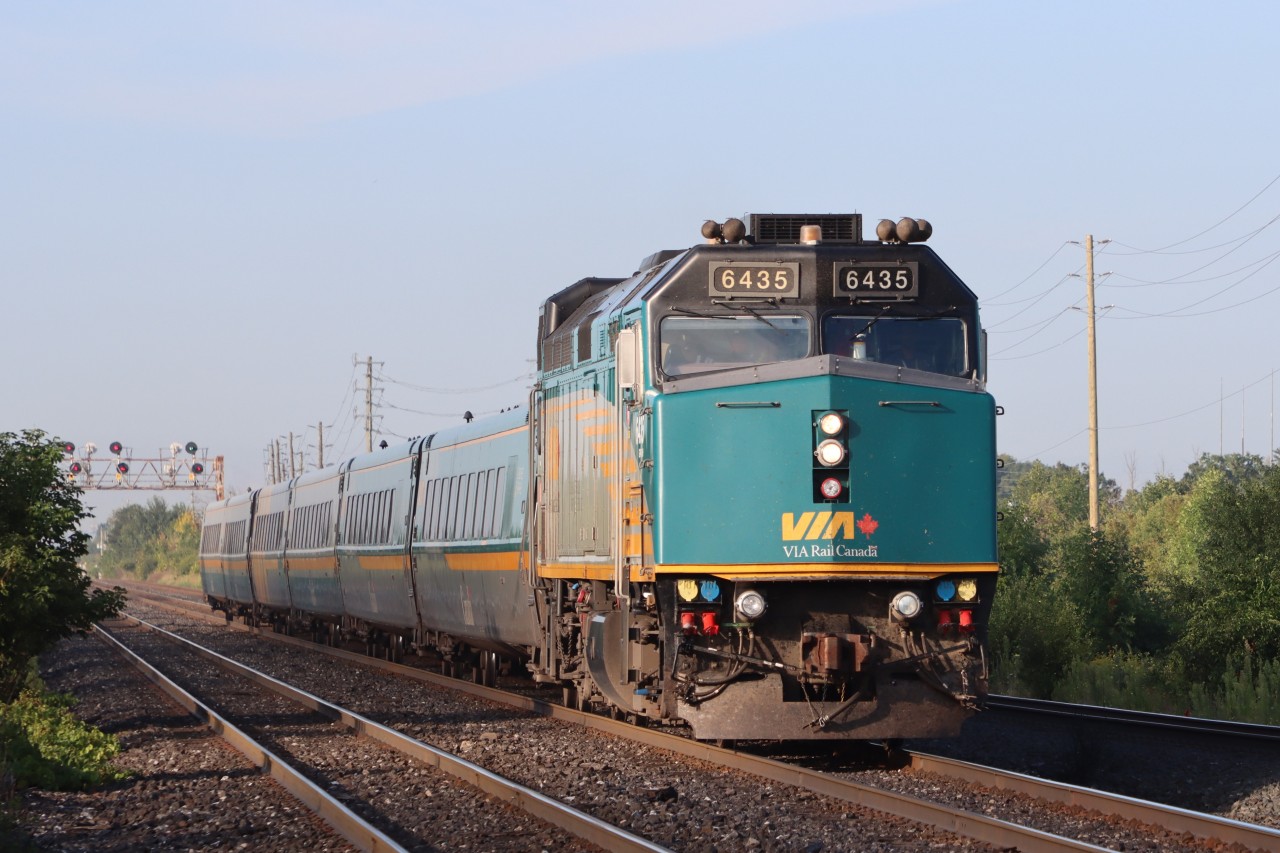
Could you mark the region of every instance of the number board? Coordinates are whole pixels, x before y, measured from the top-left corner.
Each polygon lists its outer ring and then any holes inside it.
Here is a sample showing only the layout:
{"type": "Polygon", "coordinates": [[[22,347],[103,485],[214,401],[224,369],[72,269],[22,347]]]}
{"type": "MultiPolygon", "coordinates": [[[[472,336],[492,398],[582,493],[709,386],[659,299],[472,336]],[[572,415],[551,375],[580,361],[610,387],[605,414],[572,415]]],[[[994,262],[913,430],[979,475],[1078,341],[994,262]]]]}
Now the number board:
{"type": "Polygon", "coordinates": [[[739,264],[711,263],[709,270],[709,292],[710,296],[785,297],[799,297],[800,274],[799,263],[745,263],[739,264]]]}
{"type": "Polygon", "coordinates": [[[834,295],[854,297],[862,299],[911,299],[919,296],[919,271],[917,262],[865,262],[847,261],[835,263],[833,270],[834,295]]]}

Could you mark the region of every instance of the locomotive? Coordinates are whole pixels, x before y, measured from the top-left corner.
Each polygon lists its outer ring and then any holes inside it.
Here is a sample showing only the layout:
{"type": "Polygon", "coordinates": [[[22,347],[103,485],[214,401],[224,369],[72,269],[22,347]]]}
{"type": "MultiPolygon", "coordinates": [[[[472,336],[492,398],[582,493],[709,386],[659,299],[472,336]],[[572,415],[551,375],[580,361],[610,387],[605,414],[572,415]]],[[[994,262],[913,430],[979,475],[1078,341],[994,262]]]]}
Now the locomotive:
{"type": "Polygon", "coordinates": [[[889,739],[954,735],[987,695],[986,633],[997,580],[995,402],[986,390],[985,342],[974,294],[925,242],[933,229],[923,220],[880,221],[874,239],[863,239],[861,214],[759,214],[704,224],[698,245],[651,254],[628,278],[585,278],[544,300],[537,325],[537,377],[526,404],[209,506],[199,548],[203,589],[213,608],[282,628],[364,640],[390,657],[432,651],[448,673],[492,684],[498,671],[524,670],[537,683],[560,686],[568,704],[642,722],[684,723],[701,740],[889,739]]]}

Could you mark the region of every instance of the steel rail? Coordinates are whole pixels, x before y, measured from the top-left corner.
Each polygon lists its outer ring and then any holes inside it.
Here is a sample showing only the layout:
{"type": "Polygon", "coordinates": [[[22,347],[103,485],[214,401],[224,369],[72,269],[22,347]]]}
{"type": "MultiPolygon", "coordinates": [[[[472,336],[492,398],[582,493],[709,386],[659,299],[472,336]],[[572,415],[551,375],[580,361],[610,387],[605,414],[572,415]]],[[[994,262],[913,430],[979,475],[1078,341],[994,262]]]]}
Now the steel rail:
{"type": "Polygon", "coordinates": [[[668,849],[626,831],[546,795],[503,777],[465,759],[407,736],[395,730],[290,685],[144,620],[128,617],[145,627],[189,649],[201,657],[258,685],[346,727],[358,734],[448,774],[493,797],[606,850],[627,853],[669,853],[668,849]]]}
{"type": "MultiPolygon", "coordinates": [[[[271,630],[231,623],[233,628],[379,669],[550,717],[575,722],[623,738],[762,777],[942,828],[988,843],[1028,851],[1107,849],[980,815],[938,805],[770,759],[723,748],[496,689],[423,670],[278,634],[271,630]]],[[[1234,841],[1254,849],[1280,849],[1280,831],[1194,811],[920,753],[911,753],[913,766],[967,782],[1002,788],[1041,800],[1080,806],[1105,815],[1113,815],[1176,831],[1188,832],[1200,838],[1234,841]]],[[[197,615],[211,622],[224,623],[224,618],[204,612],[197,615]]],[[[189,604],[177,606],[184,611],[190,610],[189,604]]]]}
{"type": "Polygon", "coordinates": [[[1280,850],[1280,830],[1148,801],[969,763],[939,756],[908,751],[913,769],[936,773],[944,776],[1082,808],[1158,826],[1174,832],[1186,832],[1201,838],[1239,844],[1251,849],[1280,850]]]}
{"type": "Polygon", "coordinates": [[[338,834],[359,849],[373,853],[407,853],[406,849],[364,820],[323,789],[312,782],[291,766],[174,682],[99,626],[94,625],[95,632],[160,689],[243,755],[260,770],[268,774],[338,834]]]}
{"type": "Polygon", "coordinates": [[[1260,724],[1173,715],[1100,706],[1081,705],[1020,697],[988,696],[987,705],[989,709],[1083,719],[1154,728],[1272,741],[1280,741],[1280,727],[1260,724]]]}
{"type": "MultiPolygon", "coordinates": [[[[1106,848],[968,811],[877,788],[749,753],[731,750],[557,705],[549,702],[518,695],[415,668],[278,634],[272,631],[231,622],[231,627],[283,643],[436,685],[509,706],[587,726],[627,740],[732,769],[920,823],[1003,848],[1016,848],[1027,853],[1049,853],[1053,851],[1084,851],[1098,853],[1106,848]]],[[[202,613],[201,618],[220,624],[223,618],[202,613]]]]}

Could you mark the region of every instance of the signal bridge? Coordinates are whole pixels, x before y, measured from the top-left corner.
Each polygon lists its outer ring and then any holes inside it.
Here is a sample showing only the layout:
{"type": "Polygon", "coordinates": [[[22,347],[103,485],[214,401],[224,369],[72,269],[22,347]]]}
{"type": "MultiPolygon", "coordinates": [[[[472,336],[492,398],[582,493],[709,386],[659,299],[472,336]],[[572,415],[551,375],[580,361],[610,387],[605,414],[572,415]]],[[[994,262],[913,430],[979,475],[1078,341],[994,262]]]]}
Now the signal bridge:
{"type": "Polygon", "coordinates": [[[175,442],[170,445],[168,456],[135,457],[132,450],[117,440],[108,445],[108,455],[96,457],[97,445],[91,442],[85,444],[79,456],[76,447],[71,441],[63,444],[67,459],[66,474],[69,480],[87,490],[213,490],[217,501],[224,499],[224,461],[221,455],[215,456],[210,466],[208,452],[201,452],[196,442],[188,442],[184,445],[175,442]]]}

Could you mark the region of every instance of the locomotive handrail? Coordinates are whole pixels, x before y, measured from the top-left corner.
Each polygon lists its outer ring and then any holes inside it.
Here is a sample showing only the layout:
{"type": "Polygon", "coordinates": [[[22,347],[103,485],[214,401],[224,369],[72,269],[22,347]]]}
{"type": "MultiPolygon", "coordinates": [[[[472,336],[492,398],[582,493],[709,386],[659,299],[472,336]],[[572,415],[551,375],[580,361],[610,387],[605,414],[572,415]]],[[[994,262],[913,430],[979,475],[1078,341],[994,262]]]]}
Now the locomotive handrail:
{"type": "Polygon", "coordinates": [[[878,402],[878,406],[883,407],[902,405],[923,405],[933,407],[942,407],[941,401],[923,400],[882,400],[878,402]]]}

